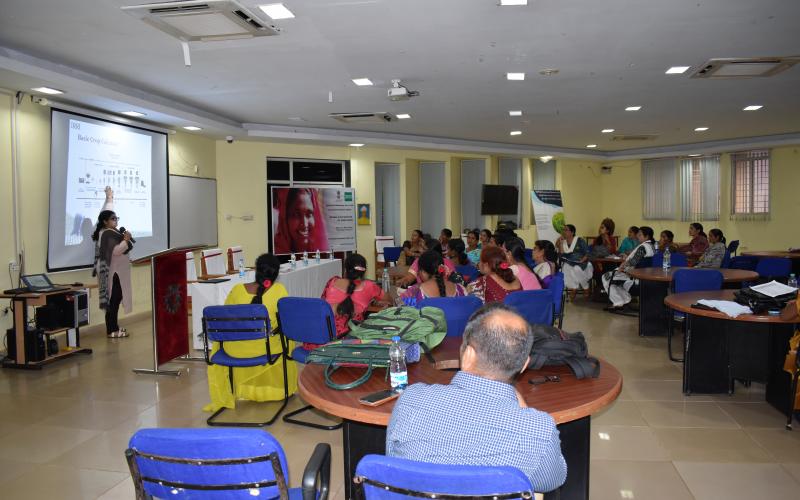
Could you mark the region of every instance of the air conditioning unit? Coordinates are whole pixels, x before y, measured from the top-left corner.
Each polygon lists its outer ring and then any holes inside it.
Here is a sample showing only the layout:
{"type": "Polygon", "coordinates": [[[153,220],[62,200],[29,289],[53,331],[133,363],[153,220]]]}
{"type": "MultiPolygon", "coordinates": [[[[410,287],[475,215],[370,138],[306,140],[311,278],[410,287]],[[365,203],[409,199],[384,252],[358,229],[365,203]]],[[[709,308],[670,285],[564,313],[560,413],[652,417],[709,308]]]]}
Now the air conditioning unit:
{"type": "Polygon", "coordinates": [[[342,122],[347,123],[379,122],[384,123],[391,122],[394,118],[391,114],[384,112],[359,112],[355,113],[330,113],[328,116],[342,122]]]}
{"type": "Polygon", "coordinates": [[[691,78],[737,78],[770,77],[787,70],[800,62],[800,57],[793,56],[789,57],[770,57],[748,58],[714,58],[701,65],[691,76],[691,78]]]}
{"type": "Polygon", "coordinates": [[[206,41],[217,41],[276,35],[281,31],[277,26],[263,21],[235,0],[179,0],[173,1],[120,7],[121,9],[162,31],[184,42],[206,41]]]}

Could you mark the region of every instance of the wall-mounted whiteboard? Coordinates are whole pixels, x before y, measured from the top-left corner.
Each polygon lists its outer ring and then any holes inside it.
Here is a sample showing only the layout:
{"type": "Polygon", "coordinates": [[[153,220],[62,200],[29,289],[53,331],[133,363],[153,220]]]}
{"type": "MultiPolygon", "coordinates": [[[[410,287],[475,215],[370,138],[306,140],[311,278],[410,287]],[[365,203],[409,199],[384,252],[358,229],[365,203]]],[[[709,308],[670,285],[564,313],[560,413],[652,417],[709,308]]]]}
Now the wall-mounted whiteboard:
{"type": "Polygon", "coordinates": [[[217,246],[218,242],[217,209],[217,199],[216,180],[212,179],[186,176],[169,175],[170,238],[170,247],[175,248],[186,246],[198,245],[217,246]]]}

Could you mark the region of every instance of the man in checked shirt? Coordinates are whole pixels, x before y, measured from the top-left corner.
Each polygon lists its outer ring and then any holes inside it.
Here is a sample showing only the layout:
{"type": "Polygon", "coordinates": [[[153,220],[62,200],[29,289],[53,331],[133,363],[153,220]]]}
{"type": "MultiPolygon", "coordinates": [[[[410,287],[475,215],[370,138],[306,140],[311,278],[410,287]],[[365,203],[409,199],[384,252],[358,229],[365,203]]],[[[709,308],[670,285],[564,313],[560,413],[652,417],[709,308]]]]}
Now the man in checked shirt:
{"type": "Polygon", "coordinates": [[[546,492],[559,488],[566,479],[567,467],[561,452],[559,434],[553,419],[549,414],[528,407],[513,385],[514,376],[526,369],[533,340],[531,326],[509,307],[499,303],[485,305],[472,315],[464,333],[460,354],[460,370],[448,385],[413,383],[402,393],[395,407],[387,430],[386,455],[430,463],[516,467],[527,475],[535,491],[546,492]]]}

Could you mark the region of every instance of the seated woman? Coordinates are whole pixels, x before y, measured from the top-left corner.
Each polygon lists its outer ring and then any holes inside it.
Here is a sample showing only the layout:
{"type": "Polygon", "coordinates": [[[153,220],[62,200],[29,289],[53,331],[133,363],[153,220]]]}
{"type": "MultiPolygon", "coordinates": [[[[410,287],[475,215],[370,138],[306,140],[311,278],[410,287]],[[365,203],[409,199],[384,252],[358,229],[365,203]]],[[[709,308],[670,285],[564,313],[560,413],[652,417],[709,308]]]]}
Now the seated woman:
{"type": "Polygon", "coordinates": [[[504,244],[504,248],[507,260],[511,265],[511,269],[514,274],[519,280],[523,290],[537,290],[542,288],[538,278],[529,267],[525,257],[525,245],[523,240],[517,237],[507,240],[504,244]]]}
{"type": "Polygon", "coordinates": [[[720,229],[715,228],[710,230],[708,234],[708,240],[710,245],[697,262],[694,267],[697,268],[720,268],[724,259],[726,251],[726,240],[723,233],[720,229]]]}
{"type": "MultiPolygon", "coordinates": [[[[233,369],[236,391],[235,396],[231,391],[228,366],[209,365],[207,369],[209,390],[211,403],[203,407],[204,411],[215,411],[222,407],[235,408],[235,399],[244,399],[252,401],[275,401],[284,399],[283,374],[283,361],[279,361],[271,365],[250,367],[237,367],[233,369]]],[[[267,309],[270,321],[270,327],[274,330],[278,327],[277,312],[277,304],[280,299],[289,295],[284,286],[276,281],[279,275],[280,263],[273,254],[263,254],[255,261],[255,282],[235,285],[231,290],[225,301],[225,305],[240,304],[263,304],[267,309]]],[[[233,357],[253,357],[267,354],[266,346],[263,340],[227,342],[224,350],[233,357]]],[[[288,362],[285,367],[290,395],[297,391],[297,370],[296,363],[288,362]]],[[[282,353],[281,335],[274,335],[269,340],[270,355],[282,353]]],[[[218,350],[219,345],[215,342],[212,346],[212,354],[218,350]]],[[[291,340],[288,344],[289,353],[295,348],[291,340]]]]}
{"type": "Polygon", "coordinates": [[[547,288],[552,277],[557,271],[557,267],[556,263],[558,258],[555,248],[552,242],[548,240],[536,240],[532,253],[535,264],[533,271],[539,279],[543,287],[547,288]]]}
{"type": "MultiPolygon", "coordinates": [[[[336,336],[340,337],[345,335],[349,330],[348,322],[352,320],[359,321],[363,320],[365,312],[369,305],[376,301],[388,302],[392,301],[374,281],[364,279],[367,268],[366,259],[359,254],[353,253],[345,259],[344,266],[345,270],[344,277],[335,276],[328,281],[322,294],[322,298],[330,304],[335,314],[336,336]]],[[[312,349],[317,346],[305,343],[304,348],[312,349]]]]}
{"type": "Polygon", "coordinates": [[[637,282],[627,274],[643,259],[654,256],[655,251],[655,242],[653,238],[653,229],[647,226],[643,226],[639,228],[637,236],[640,243],[627,257],[617,270],[606,272],[602,277],[602,284],[607,293],[612,304],[607,310],[611,311],[620,310],[633,299],[628,291],[637,282]]]}
{"type": "Polygon", "coordinates": [[[477,266],[480,260],[481,244],[479,240],[480,236],[478,231],[474,230],[470,230],[467,234],[467,239],[466,252],[469,259],[472,264],[477,266]]]}
{"type": "Polygon", "coordinates": [[[673,243],[674,235],[671,230],[665,230],[660,233],[660,238],[658,242],[657,251],[664,254],[665,249],[669,248],[670,253],[674,253],[678,251],[678,247],[673,243]]]}
{"type": "Polygon", "coordinates": [[[407,249],[404,244],[403,253],[405,260],[406,265],[411,265],[417,257],[425,251],[422,231],[418,229],[414,229],[411,234],[410,244],[407,249]]]}
{"type": "Polygon", "coordinates": [[[473,281],[468,287],[469,293],[478,297],[485,303],[502,302],[508,294],[522,289],[521,284],[511,269],[510,263],[506,260],[504,251],[500,248],[495,246],[488,246],[482,250],[479,266],[482,276],[473,281]]]}
{"type": "Polygon", "coordinates": [[[480,245],[481,250],[487,246],[492,245],[491,240],[492,234],[489,229],[484,229],[480,231],[479,241],[480,239],[480,245]]]}
{"type": "Polygon", "coordinates": [[[442,254],[433,250],[429,250],[420,256],[418,260],[419,264],[419,277],[421,282],[412,286],[400,295],[401,299],[413,298],[418,302],[426,298],[435,297],[453,297],[466,295],[466,290],[462,285],[454,283],[447,279],[448,274],[448,270],[444,264],[442,254]]]}
{"type": "Polygon", "coordinates": [[[564,275],[565,286],[570,292],[570,297],[574,299],[578,289],[582,289],[588,292],[589,286],[589,282],[593,274],[593,269],[592,265],[589,261],[588,246],[582,238],[576,237],[576,231],[575,226],[571,224],[567,224],[562,231],[562,235],[556,242],[556,248],[560,255],[561,268],[564,275]]]}
{"type": "Polygon", "coordinates": [[[639,245],[637,235],[639,231],[639,227],[635,226],[631,226],[628,230],[627,236],[622,242],[619,246],[618,250],[619,254],[626,256],[635,248],[639,245]]]}
{"type": "Polygon", "coordinates": [[[614,221],[610,218],[605,218],[601,223],[598,230],[598,235],[594,240],[591,251],[591,258],[601,258],[616,254],[617,250],[614,237],[615,225],[614,221]]]}
{"type": "Polygon", "coordinates": [[[447,259],[454,263],[456,265],[471,265],[471,262],[466,252],[466,246],[463,240],[459,239],[450,239],[447,244],[446,255],[447,259]]]}
{"type": "Polygon", "coordinates": [[[686,254],[689,259],[695,260],[701,257],[708,247],[709,243],[706,234],[704,233],[702,224],[695,222],[691,224],[690,223],[688,235],[692,238],[689,244],[679,247],[679,251],[686,254]]]}
{"type": "MultiPolygon", "coordinates": [[[[419,263],[415,261],[409,268],[407,273],[397,281],[397,286],[407,286],[416,283],[422,283],[418,275],[419,263]]],[[[423,246],[426,251],[432,250],[442,254],[442,248],[438,240],[430,238],[423,242],[423,246]]],[[[453,274],[457,275],[455,264],[449,258],[444,258],[444,264],[448,269],[448,275],[452,276],[453,274]]]]}

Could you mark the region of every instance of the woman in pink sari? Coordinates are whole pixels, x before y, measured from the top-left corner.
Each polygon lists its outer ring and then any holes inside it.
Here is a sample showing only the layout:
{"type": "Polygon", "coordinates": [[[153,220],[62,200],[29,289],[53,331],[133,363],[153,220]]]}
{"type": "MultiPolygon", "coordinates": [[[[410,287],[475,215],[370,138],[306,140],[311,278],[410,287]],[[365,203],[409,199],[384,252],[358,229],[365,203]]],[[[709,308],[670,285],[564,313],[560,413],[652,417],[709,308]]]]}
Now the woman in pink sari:
{"type": "Polygon", "coordinates": [[[321,198],[322,194],[321,190],[310,188],[274,188],[273,193],[273,213],[274,253],[279,254],[311,252],[330,250],[325,228],[325,220],[321,198]]]}

